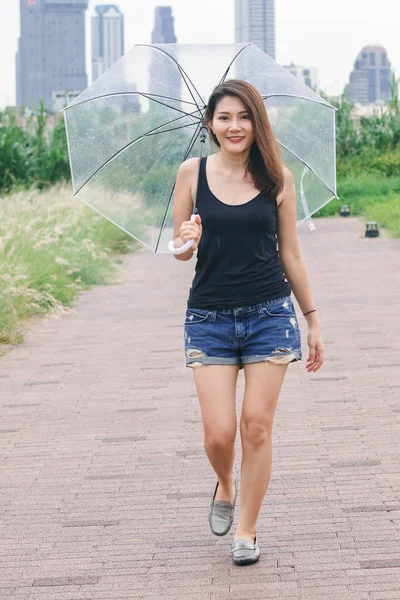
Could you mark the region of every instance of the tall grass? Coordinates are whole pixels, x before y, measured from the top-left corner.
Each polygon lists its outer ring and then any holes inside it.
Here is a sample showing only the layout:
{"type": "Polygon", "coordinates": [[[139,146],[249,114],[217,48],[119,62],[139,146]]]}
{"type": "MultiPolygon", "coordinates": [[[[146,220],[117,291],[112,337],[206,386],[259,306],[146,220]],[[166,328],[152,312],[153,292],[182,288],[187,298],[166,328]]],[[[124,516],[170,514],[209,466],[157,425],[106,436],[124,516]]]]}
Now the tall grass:
{"type": "Polygon", "coordinates": [[[23,340],[24,324],[28,318],[69,307],[79,292],[94,284],[113,282],[117,271],[117,262],[112,252],[128,252],[136,245],[128,235],[79,201],[70,199],[71,193],[67,187],[58,186],[43,192],[36,190],[15,193],[0,199],[0,344],[16,344],[23,340]]]}

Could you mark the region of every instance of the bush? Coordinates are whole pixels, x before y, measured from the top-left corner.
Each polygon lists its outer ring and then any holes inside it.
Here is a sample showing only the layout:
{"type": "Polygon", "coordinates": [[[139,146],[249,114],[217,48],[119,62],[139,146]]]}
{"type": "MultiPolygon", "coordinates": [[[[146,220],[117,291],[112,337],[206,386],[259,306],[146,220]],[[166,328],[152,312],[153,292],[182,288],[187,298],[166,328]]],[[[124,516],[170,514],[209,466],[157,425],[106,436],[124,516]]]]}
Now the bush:
{"type": "Polygon", "coordinates": [[[368,117],[355,118],[353,114],[354,105],[348,99],[344,92],[339,102],[332,99],[322,93],[321,95],[327,99],[330,103],[338,109],[336,113],[336,138],[338,163],[344,157],[364,156],[369,157],[397,149],[400,144],[400,122],[399,81],[393,73],[390,84],[391,92],[391,98],[385,105],[377,106],[372,116],[368,117]]]}
{"type": "Polygon", "coordinates": [[[25,126],[21,127],[16,124],[16,117],[8,114],[0,113],[0,194],[9,193],[14,189],[35,187],[43,189],[61,181],[70,181],[70,172],[64,120],[58,115],[58,121],[49,133],[46,129],[47,118],[42,104],[37,116],[33,114],[27,120],[25,126]]]}
{"type": "Polygon", "coordinates": [[[400,176],[400,148],[394,151],[374,154],[365,152],[360,154],[347,157],[338,160],[337,167],[337,175],[339,182],[342,178],[351,177],[358,177],[361,173],[365,175],[370,174],[377,176],[381,175],[387,177],[400,176]]]}

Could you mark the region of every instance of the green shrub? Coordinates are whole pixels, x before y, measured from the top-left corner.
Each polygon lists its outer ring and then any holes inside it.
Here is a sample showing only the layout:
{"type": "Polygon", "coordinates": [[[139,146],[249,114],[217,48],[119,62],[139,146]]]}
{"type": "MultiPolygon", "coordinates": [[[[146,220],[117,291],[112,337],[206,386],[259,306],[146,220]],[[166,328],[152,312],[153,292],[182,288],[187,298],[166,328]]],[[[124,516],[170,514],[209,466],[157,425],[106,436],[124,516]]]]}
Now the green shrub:
{"type": "Polygon", "coordinates": [[[46,130],[47,116],[42,105],[37,114],[33,114],[28,118],[24,127],[16,125],[16,117],[5,113],[0,113],[0,194],[9,193],[14,189],[35,187],[43,189],[61,181],[70,181],[70,172],[66,137],[64,121],[60,115],[57,116],[55,125],[50,131],[46,130]]]}

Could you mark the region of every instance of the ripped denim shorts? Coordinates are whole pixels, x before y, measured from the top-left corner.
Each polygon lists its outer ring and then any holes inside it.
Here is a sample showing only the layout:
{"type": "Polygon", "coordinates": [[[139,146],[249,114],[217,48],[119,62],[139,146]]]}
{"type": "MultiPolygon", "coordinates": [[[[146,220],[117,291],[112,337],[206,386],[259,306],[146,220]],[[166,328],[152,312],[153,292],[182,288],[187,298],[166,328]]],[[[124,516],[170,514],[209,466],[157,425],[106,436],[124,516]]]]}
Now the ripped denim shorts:
{"type": "Polygon", "coordinates": [[[286,364],[301,360],[302,356],[299,325],[290,295],[259,304],[237,308],[212,310],[191,308],[186,311],[184,330],[186,367],[195,367],[213,364],[239,365],[242,370],[245,364],[268,361],[280,364],[286,364]]]}

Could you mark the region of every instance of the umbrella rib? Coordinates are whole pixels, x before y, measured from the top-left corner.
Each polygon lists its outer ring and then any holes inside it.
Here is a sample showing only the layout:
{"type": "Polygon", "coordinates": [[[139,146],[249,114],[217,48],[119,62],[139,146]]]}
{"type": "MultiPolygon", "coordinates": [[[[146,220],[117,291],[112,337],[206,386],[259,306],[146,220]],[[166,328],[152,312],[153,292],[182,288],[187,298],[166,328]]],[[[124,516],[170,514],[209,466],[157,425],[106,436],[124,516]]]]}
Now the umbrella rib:
{"type": "MultiPolygon", "coordinates": [[[[185,154],[184,159],[185,160],[190,153],[193,148],[195,143],[196,143],[198,136],[199,128],[199,124],[197,127],[197,130],[194,135],[187,151],[185,154]]],[[[201,130],[201,125],[200,128],[201,130]]]]}
{"type": "Polygon", "coordinates": [[[79,199],[83,202],[89,207],[95,211],[110,222],[127,234],[138,241],[150,250],[154,249],[145,242],[126,229],[121,225],[116,222],[111,218],[105,214],[98,208],[87,201],[88,200],[83,199],[79,199]]]}
{"type": "Polygon", "coordinates": [[[181,113],[188,116],[192,116],[195,112],[201,112],[200,108],[198,106],[191,103],[192,106],[197,106],[198,110],[191,113],[188,113],[179,109],[159,101],[155,99],[150,97],[145,93],[141,93],[142,96],[159,104],[166,107],[181,113]]]}
{"type": "Polygon", "coordinates": [[[193,83],[190,78],[184,70],[179,64],[176,59],[163,49],[162,49],[157,46],[146,44],[138,44],[135,46],[144,47],[149,47],[162,53],[169,57],[176,65],[181,74],[184,81],[192,98],[196,105],[200,111],[200,106],[196,101],[190,88],[186,80],[186,77],[200,98],[202,104],[204,104],[203,99],[197,89],[193,83]]]}
{"type": "Polygon", "coordinates": [[[263,100],[273,97],[289,97],[307,100],[312,102],[317,103],[337,111],[338,109],[327,102],[323,102],[319,100],[293,94],[284,94],[274,93],[276,94],[272,94],[264,95],[262,96],[263,100]]]}
{"type": "MultiPolygon", "coordinates": [[[[320,210],[335,198],[335,199],[339,199],[339,197],[335,194],[332,195],[334,196],[323,203],[323,204],[316,209],[311,212],[310,213],[310,217],[311,217],[317,212],[320,210]]],[[[302,223],[305,221],[306,221],[310,218],[308,217],[303,217],[302,219],[297,222],[297,227],[302,223]]]]}
{"type": "MultiPolygon", "coordinates": [[[[120,149],[115,153],[88,178],[73,195],[75,197],[91,179],[106,166],[115,158],[129,147],[141,139],[156,131],[178,120],[184,117],[178,117],[178,118],[163,124],[136,138],[130,142],[120,149]]],[[[201,120],[198,121],[201,122],[201,120]]]]}
{"type": "Polygon", "coordinates": [[[221,80],[220,79],[220,84],[224,82],[229,71],[232,65],[241,52],[251,45],[251,42],[247,44],[247,45],[240,49],[232,60],[224,74],[221,80]]]}
{"type": "MultiPolygon", "coordinates": [[[[183,68],[177,62],[178,67],[181,72],[189,81],[198,95],[200,99],[204,106],[204,100],[202,97],[194,84],[191,79],[183,68]]],[[[191,94],[194,101],[196,102],[188,86],[186,82],[186,84],[191,94]]],[[[199,105],[197,103],[198,108],[200,109],[199,105]]]]}
{"type": "MultiPolygon", "coordinates": [[[[148,97],[153,95],[156,96],[155,94],[147,94],[143,92],[113,92],[115,93],[106,94],[87,99],[63,109],[64,112],[90,102],[101,99],[106,98],[117,96],[137,95],[145,97],[161,104],[162,103],[154,99],[148,97]]],[[[161,98],[165,98],[173,100],[179,102],[184,102],[192,106],[196,106],[200,112],[200,109],[197,104],[173,98],[158,96],[161,98]]],[[[182,110],[173,107],[167,104],[164,104],[166,106],[184,114],[189,114],[182,110]]]]}
{"type": "Polygon", "coordinates": [[[184,100],[177,98],[173,98],[168,96],[164,96],[159,94],[154,94],[150,92],[136,92],[142,94],[146,94],[146,96],[153,96],[166,99],[172,100],[183,103],[189,104],[192,106],[196,106],[198,109],[198,107],[197,103],[184,100]]]}
{"type": "Polygon", "coordinates": [[[175,188],[175,184],[174,182],[168,201],[167,206],[160,229],[157,240],[154,252],[156,255],[160,241],[166,218],[169,208],[170,204],[175,188]]]}
{"type": "Polygon", "coordinates": [[[190,94],[197,106],[200,111],[201,111],[199,104],[197,103],[191,90],[186,80],[186,77],[188,80],[191,84],[198,95],[203,105],[204,105],[204,101],[197,89],[193,83],[190,78],[179,64],[176,61],[176,63],[184,81],[188,89],[190,94]]]}
{"type": "MultiPolygon", "coordinates": [[[[160,230],[156,244],[155,251],[156,255],[160,241],[162,233],[168,212],[171,201],[174,192],[175,186],[175,182],[172,188],[164,215],[160,230]]],[[[192,139],[184,155],[182,162],[186,160],[192,149],[193,148],[198,136],[201,129],[201,123],[199,123],[192,137],[192,139]]]]}
{"type": "MultiPolygon", "coordinates": [[[[146,137],[150,137],[155,135],[159,135],[164,133],[178,130],[190,127],[194,125],[198,126],[194,123],[190,123],[181,126],[165,130],[158,132],[151,133],[146,135],[146,137]]],[[[201,120],[199,119],[198,123],[201,123],[201,120]]]]}
{"type": "Polygon", "coordinates": [[[279,144],[289,152],[296,158],[312,172],[326,187],[336,198],[338,198],[337,194],[333,191],[331,187],[323,180],[323,178],[318,175],[311,166],[298,156],[295,152],[290,149],[284,144],[278,140],[277,140],[279,144]]]}

